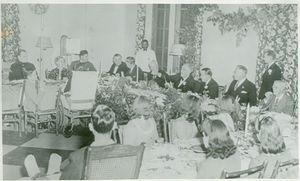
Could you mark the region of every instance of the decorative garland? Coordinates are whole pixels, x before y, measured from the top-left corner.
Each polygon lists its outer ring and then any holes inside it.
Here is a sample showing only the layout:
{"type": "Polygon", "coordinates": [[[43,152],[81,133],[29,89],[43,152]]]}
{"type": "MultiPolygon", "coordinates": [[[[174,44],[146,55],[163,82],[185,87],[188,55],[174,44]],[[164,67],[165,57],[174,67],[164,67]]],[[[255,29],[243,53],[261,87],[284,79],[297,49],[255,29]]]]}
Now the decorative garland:
{"type": "Polygon", "coordinates": [[[211,22],[215,25],[217,24],[222,34],[223,33],[233,31],[237,32],[236,37],[236,45],[239,46],[242,40],[246,36],[248,28],[252,28],[257,32],[259,39],[256,72],[256,87],[260,88],[261,84],[262,75],[266,66],[265,65],[263,60],[264,54],[264,50],[269,49],[273,50],[276,54],[276,59],[282,71],[283,79],[289,86],[289,91],[296,103],[298,99],[298,50],[297,43],[298,45],[297,22],[297,5],[293,4],[258,4],[248,8],[248,14],[245,13],[242,8],[239,8],[237,12],[225,14],[219,10],[215,11],[207,20],[211,22]]]}
{"type": "Polygon", "coordinates": [[[181,58],[181,65],[184,63],[189,63],[193,65],[194,65],[194,73],[195,73],[200,69],[201,63],[202,38],[203,26],[203,15],[205,11],[213,11],[218,9],[218,5],[204,4],[190,4],[186,6],[188,10],[186,15],[187,17],[185,22],[184,23],[184,29],[180,30],[179,32],[181,41],[185,44],[185,47],[184,54],[181,58]]]}
{"type": "Polygon", "coordinates": [[[2,34],[1,32],[2,48],[2,61],[5,62],[13,62],[17,59],[18,53],[20,46],[20,31],[19,20],[20,22],[19,15],[19,6],[16,4],[2,4],[1,7],[1,22],[2,20],[1,26],[2,24],[1,28],[2,34]]]}
{"type": "Polygon", "coordinates": [[[146,4],[138,4],[137,7],[137,23],[136,21],[137,26],[136,43],[136,47],[135,55],[140,48],[141,50],[141,41],[144,39],[145,35],[145,29],[146,13],[146,4]]]}

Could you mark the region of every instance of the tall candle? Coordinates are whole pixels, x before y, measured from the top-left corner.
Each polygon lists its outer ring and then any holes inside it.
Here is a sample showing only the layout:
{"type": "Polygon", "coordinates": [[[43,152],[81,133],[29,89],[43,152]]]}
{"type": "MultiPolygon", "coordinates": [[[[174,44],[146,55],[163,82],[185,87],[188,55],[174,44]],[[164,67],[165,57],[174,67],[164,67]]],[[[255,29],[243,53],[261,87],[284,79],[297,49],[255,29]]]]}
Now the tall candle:
{"type": "Polygon", "coordinates": [[[102,64],[100,60],[100,76],[102,72],[102,64]]]}
{"type": "Polygon", "coordinates": [[[58,81],[62,80],[61,79],[61,67],[59,67],[59,71],[58,75],[59,73],[58,77],[58,81]]]}
{"type": "Polygon", "coordinates": [[[248,102],[247,109],[246,119],[245,128],[245,134],[244,136],[246,139],[248,131],[249,117],[250,108],[250,104],[248,102]]]}
{"type": "Polygon", "coordinates": [[[137,65],[136,64],[137,70],[136,82],[138,82],[138,74],[139,70],[137,65]]]}

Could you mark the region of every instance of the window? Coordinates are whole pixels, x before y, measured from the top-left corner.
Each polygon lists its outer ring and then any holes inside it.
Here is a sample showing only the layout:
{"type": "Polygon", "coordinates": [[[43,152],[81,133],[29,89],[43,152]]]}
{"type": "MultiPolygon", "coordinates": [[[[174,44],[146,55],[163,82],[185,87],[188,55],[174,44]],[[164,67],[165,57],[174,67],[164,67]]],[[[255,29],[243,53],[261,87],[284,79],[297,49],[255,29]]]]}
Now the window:
{"type": "Polygon", "coordinates": [[[153,27],[152,46],[151,48],[155,51],[157,59],[160,69],[167,71],[168,55],[168,51],[169,31],[169,26],[170,8],[170,4],[155,4],[157,5],[153,5],[153,27]]]}

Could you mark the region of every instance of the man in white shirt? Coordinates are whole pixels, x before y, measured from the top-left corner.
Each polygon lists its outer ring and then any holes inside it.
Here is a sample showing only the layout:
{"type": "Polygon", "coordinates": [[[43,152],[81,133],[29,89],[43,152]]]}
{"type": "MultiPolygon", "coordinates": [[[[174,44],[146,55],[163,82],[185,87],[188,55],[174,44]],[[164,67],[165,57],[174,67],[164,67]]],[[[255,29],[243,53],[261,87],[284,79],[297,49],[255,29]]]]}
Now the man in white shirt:
{"type": "Polygon", "coordinates": [[[245,104],[245,107],[249,102],[250,104],[250,106],[255,106],[257,102],[257,98],[256,89],[255,85],[246,78],[247,73],[247,69],[246,67],[242,65],[238,65],[235,70],[233,76],[235,80],[232,81],[226,94],[232,96],[238,100],[240,104],[245,104]]]}
{"type": "Polygon", "coordinates": [[[153,60],[157,61],[155,52],[153,51],[154,50],[148,49],[148,41],[144,39],[141,44],[142,48],[142,49],[137,52],[135,60],[136,60],[136,64],[145,72],[150,72],[150,70],[148,66],[149,62],[153,60]]]}

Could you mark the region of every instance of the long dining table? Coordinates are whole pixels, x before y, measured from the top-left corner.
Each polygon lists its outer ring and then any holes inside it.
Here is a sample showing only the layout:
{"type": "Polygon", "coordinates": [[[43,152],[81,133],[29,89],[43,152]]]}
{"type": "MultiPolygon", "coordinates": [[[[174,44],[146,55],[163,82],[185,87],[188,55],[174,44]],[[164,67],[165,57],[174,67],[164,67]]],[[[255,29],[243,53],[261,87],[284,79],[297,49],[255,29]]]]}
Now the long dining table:
{"type": "MultiPolygon", "coordinates": [[[[182,140],[172,143],[156,143],[153,145],[147,145],[145,149],[139,176],[139,179],[195,179],[197,175],[197,164],[206,159],[206,153],[199,145],[203,144],[202,137],[198,138],[194,138],[189,140],[182,140]]],[[[238,147],[238,151],[241,158],[241,164],[242,170],[247,169],[252,158],[254,158],[259,155],[259,144],[255,139],[253,132],[249,131],[247,135],[247,139],[245,139],[244,131],[243,131],[229,133],[231,137],[238,147]]],[[[276,113],[271,113],[277,121],[279,125],[287,148],[291,153],[293,157],[298,159],[298,132],[295,128],[296,124],[291,124],[289,116],[276,113]]]]}

